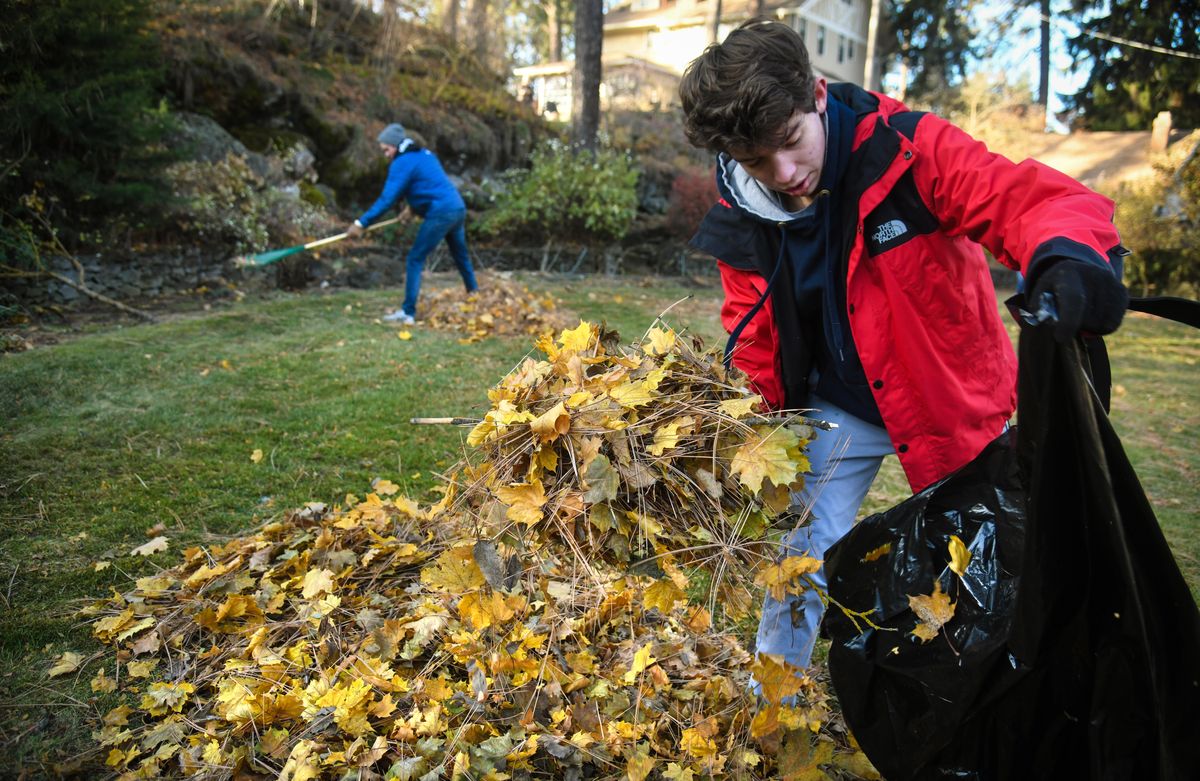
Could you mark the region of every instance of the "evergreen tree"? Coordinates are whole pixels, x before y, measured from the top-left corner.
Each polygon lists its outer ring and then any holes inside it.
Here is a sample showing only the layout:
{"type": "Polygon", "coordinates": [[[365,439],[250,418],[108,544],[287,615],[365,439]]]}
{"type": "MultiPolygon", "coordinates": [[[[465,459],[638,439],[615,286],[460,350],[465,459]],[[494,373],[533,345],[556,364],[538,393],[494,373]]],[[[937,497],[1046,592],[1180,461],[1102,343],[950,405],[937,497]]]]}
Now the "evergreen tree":
{"type": "Polygon", "coordinates": [[[152,133],[152,112],[159,73],[153,44],[146,31],[150,0],[1,0],[0,11],[0,202],[13,209],[21,196],[37,190],[42,202],[49,205],[49,216],[78,232],[108,217],[147,204],[155,195],[142,153],[152,133]]]}
{"type": "Polygon", "coordinates": [[[1078,60],[1090,61],[1091,67],[1087,81],[1080,91],[1065,97],[1068,108],[1078,113],[1076,123],[1094,130],[1147,130],[1159,111],[1171,110],[1175,127],[1200,128],[1200,49],[1200,0],[1181,0],[1170,3],[1135,0],[1076,0],[1072,10],[1079,18],[1080,34],[1068,40],[1068,50],[1078,60]],[[1171,51],[1192,56],[1178,56],[1171,51]]]}
{"type": "MultiPolygon", "coordinates": [[[[889,15],[890,26],[897,38],[894,49],[908,69],[909,77],[906,93],[913,101],[929,103],[937,108],[943,97],[964,77],[969,60],[975,55],[974,32],[970,25],[970,15],[976,0],[896,0],[889,15]]],[[[885,45],[884,50],[893,48],[885,45]]]]}

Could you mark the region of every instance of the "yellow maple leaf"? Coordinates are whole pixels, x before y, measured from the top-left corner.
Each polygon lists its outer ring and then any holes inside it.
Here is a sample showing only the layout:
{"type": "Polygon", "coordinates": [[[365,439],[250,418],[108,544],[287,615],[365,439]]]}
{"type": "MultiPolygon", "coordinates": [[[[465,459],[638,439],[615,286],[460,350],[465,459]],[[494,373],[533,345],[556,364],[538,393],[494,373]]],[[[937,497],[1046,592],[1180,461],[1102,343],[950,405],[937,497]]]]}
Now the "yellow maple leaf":
{"type": "Polygon", "coordinates": [[[116,616],[109,616],[97,622],[93,628],[93,634],[102,641],[111,641],[122,630],[134,623],[134,614],[132,608],[128,608],[116,616]]]}
{"type": "Polygon", "coordinates": [[[220,744],[215,738],[206,743],[202,753],[202,758],[204,762],[210,765],[220,765],[223,761],[223,753],[221,750],[220,744]]]}
{"type": "Polygon", "coordinates": [[[662,774],[664,779],[668,781],[694,781],[695,777],[694,772],[691,768],[685,768],[675,762],[670,762],[662,774]]]}
{"type": "Polygon", "coordinates": [[[559,401],[556,405],[530,422],[531,429],[542,443],[550,442],[569,431],[571,423],[570,414],[566,412],[564,401],[559,401]]]}
{"type": "Polygon", "coordinates": [[[678,337],[672,328],[665,331],[656,327],[652,327],[647,333],[649,344],[643,344],[643,351],[650,355],[663,355],[670,351],[675,345],[678,337]]]}
{"type": "Polygon", "coordinates": [[[407,330],[402,330],[397,333],[398,339],[405,341],[412,340],[412,333],[407,330]]]}
{"type": "Polygon", "coordinates": [[[399,492],[399,486],[391,481],[383,478],[376,478],[372,483],[372,488],[375,493],[381,496],[390,496],[399,492]]]}
{"type": "Polygon", "coordinates": [[[500,624],[508,621],[515,615],[515,611],[509,606],[500,594],[493,592],[487,594],[477,591],[466,594],[458,603],[459,615],[473,625],[478,631],[493,625],[500,624]]]}
{"type": "Polygon", "coordinates": [[[711,738],[704,735],[701,731],[694,728],[688,728],[683,731],[680,740],[680,747],[689,754],[697,759],[706,760],[713,758],[718,754],[717,744],[711,738]]]}
{"type": "Polygon", "coordinates": [[[758,653],[755,662],[748,668],[761,689],[762,696],[771,704],[780,704],[783,700],[796,694],[803,688],[804,681],[801,669],[787,662],[782,655],[758,653]]]}
{"type": "Polygon", "coordinates": [[[948,545],[950,558],[950,567],[952,571],[960,577],[964,577],[966,569],[972,557],[971,553],[966,547],[962,540],[956,535],[951,535],[948,545]]]}
{"type": "Polygon", "coordinates": [[[628,759],[626,770],[626,777],[627,781],[644,781],[653,769],[655,765],[655,759],[649,755],[648,747],[643,746],[639,746],[637,750],[631,753],[628,759]]]}
{"type": "Polygon", "coordinates": [[[150,685],[140,704],[141,708],[149,712],[153,716],[162,716],[170,712],[180,713],[189,696],[195,690],[192,684],[185,682],[172,683],[164,682],[158,682],[150,685]]]}
{"type": "Polygon", "coordinates": [[[547,499],[541,479],[535,479],[527,483],[519,483],[503,486],[496,489],[496,494],[500,501],[508,505],[506,517],[514,521],[533,526],[542,520],[542,508],[547,499]]]}
{"type": "Polygon", "coordinates": [[[107,677],[104,668],[100,668],[95,677],[90,681],[91,691],[101,693],[110,693],[116,690],[116,684],[115,680],[107,677]]]}
{"type": "Polygon", "coordinates": [[[144,678],[149,677],[153,669],[157,665],[157,660],[152,659],[141,661],[129,661],[126,666],[128,673],[131,678],[144,678]]]}
{"type": "Polygon", "coordinates": [[[585,351],[590,345],[593,340],[595,327],[586,321],[582,321],[575,329],[568,330],[564,329],[561,333],[558,341],[564,351],[585,351]]]}
{"type": "Polygon", "coordinates": [[[72,651],[67,651],[62,653],[47,673],[49,677],[56,677],[73,672],[79,668],[84,659],[82,654],[72,651]]]}
{"type": "Polygon", "coordinates": [[[256,447],[252,452],[250,456],[251,462],[256,464],[262,461],[264,456],[262,449],[256,447]]]}
{"type": "Polygon", "coordinates": [[[712,616],[710,612],[702,606],[694,606],[688,610],[686,623],[689,629],[697,633],[702,633],[708,631],[712,624],[712,616]]]}
{"type": "Polygon", "coordinates": [[[806,586],[801,576],[816,573],[820,569],[822,561],[809,556],[790,556],[777,563],[766,564],[760,568],[754,579],[755,584],[768,590],[774,599],[783,601],[788,594],[801,594],[806,586]]]}
{"type": "Polygon", "coordinates": [[[656,429],[653,443],[646,448],[652,455],[661,455],[667,450],[678,446],[681,433],[688,433],[694,428],[695,422],[694,418],[690,416],[682,416],[656,429]]]}
{"type": "Polygon", "coordinates": [[[315,747],[313,740],[301,739],[293,747],[278,777],[279,781],[310,781],[321,776],[319,753],[314,757],[315,747]]]}
{"type": "Polygon", "coordinates": [[[777,765],[781,781],[826,781],[829,777],[819,766],[832,762],[833,756],[833,743],[801,732],[791,732],[777,755],[777,765]]]}
{"type": "Polygon", "coordinates": [[[751,395],[742,398],[732,399],[721,402],[718,407],[719,411],[735,419],[739,419],[755,413],[755,408],[762,402],[762,397],[758,395],[751,395]]]}
{"type": "Polygon", "coordinates": [[[462,593],[478,589],[487,582],[475,559],[473,544],[458,546],[442,553],[431,566],[421,569],[421,581],[431,588],[451,593],[462,593]]]}
{"type": "Polygon", "coordinates": [[[643,597],[643,603],[646,608],[657,608],[664,614],[670,613],[676,602],[686,600],[686,595],[669,577],[657,581],[645,590],[643,597]]]}
{"type": "Polygon", "coordinates": [[[925,643],[933,639],[944,624],[951,620],[955,611],[956,603],[951,602],[949,596],[942,591],[940,581],[935,581],[933,593],[928,596],[908,596],[910,607],[920,620],[911,632],[925,643]]]}
{"type": "Polygon", "coordinates": [[[629,671],[625,673],[624,678],[625,683],[632,684],[642,672],[646,670],[649,666],[657,661],[651,654],[652,644],[648,643],[639,648],[635,653],[632,666],[629,671]]]}
{"type": "Polygon", "coordinates": [[[651,403],[655,400],[643,382],[635,382],[627,380],[609,390],[608,395],[624,407],[633,408],[651,403]]]}
{"type": "Polygon", "coordinates": [[[333,579],[334,573],[327,569],[322,568],[310,570],[306,573],[303,582],[302,597],[310,599],[324,593],[333,592],[333,579]]]}
{"type": "Polygon", "coordinates": [[[123,704],[114,708],[104,715],[102,722],[106,726],[124,726],[128,724],[128,717],[134,711],[128,704],[123,704]]]}
{"type": "Polygon", "coordinates": [[[758,426],[737,451],[730,463],[730,471],[738,477],[744,486],[754,492],[760,491],[763,479],[768,479],[777,486],[787,485],[795,481],[798,476],[809,468],[807,459],[801,451],[799,437],[788,428],[780,427],[758,426]]]}
{"type": "Polygon", "coordinates": [[[878,781],[883,777],[861,750],[854,750],[850,753],[837,753],[833,758],[833,765],[849,772],[852,777],[862,779],[866,781],[878,781]]]}

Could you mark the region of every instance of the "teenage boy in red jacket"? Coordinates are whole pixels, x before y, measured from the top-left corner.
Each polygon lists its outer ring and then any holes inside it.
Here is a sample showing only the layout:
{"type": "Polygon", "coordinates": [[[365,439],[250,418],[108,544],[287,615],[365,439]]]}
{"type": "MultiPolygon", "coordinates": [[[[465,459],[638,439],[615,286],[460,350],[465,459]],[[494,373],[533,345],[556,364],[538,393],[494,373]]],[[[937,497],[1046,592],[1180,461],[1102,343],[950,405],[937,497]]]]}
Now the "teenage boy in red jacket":
{"type": "MultiPolygon", "coordinates": [[[[680,87],[687,136],[693,144],[717,153],[716,174],[721,200],[706,216],[692,244],[717,258],[725,294],[722,315],[733,360],[772,407],[811,408],[840,427],[815,439],[809,454],[812,466],[800,504],[811,509],[813,521],[786,537],[783,554],[820,556],[849,529],[884,457],[896,453],[914,492],[966,464],[1003,430],[1015,409],[1016,359],[1002,322],[983,249],[1023,275],[1035,301],[1048,291],[1056,298],[1059,339],[1114,331],[1129,300],[1120,279],[1123,250],[1112,222],[1113,202],[1032,159],[1013,164],[936,115],[912,111],[886,96],[814,76],[803,40],[784,23],[751,19],[689,64],[680,87]]],[[[824,606],[813,591],[781,602],[766,596],[756,650],[782,655],[797,666],[807,666],[824,606]]]]}

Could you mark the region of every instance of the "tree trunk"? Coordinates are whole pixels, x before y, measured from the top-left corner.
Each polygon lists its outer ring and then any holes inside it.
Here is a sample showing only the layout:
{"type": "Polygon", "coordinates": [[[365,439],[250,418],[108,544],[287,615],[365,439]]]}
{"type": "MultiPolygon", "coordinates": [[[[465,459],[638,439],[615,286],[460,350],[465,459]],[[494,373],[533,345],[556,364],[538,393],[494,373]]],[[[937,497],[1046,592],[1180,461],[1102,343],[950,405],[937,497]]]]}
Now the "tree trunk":
{"type": "Polygon", "coordinates": [[[1043,113],[1043,123],[1048,122],[1050,63],[1051,30],[1050,19],[1051,9],[1050,0],[1040,0],[1039,6],[1041,15],[1040,69],[1039,76],[1038,101],[1043,113]]]}
{"type": "Polygon", "coordinates": [[[457,26],[460,0],[443,0],[441,24],[443,32],[452,40],[457,41],[458,37],[457,26]]]}
{"type": "Polygon", "coordinates": [[[573,122],[573,140],[580,148],[592,151],[596,150],[600,113],[600,95],[603,18],[602,0],[577,0],[575,20],[575,64],[573,82],[572,118],[573,122]]]}
{"type": "Polygon", "coordinates": [[[871,0],[868,24],[866,47],[866,54],[863,84],[867,90],[876,90],[880,88],[879,80],[876,76],[877,67],[880,13],[881,0],[871,0]]]}
{"type": "Polygon", "coordinates": [[[488,30],[489,0],[471,0],[470,5],[469,18],[471,27],[472,45],[472,50],[478,60],[485,64],[489,62],[489,52],[490,40],[488,30]]]}
{"type": "Polygon", "coordinates": [[[719,28],[722,16],[722,0],[715,0],[712,5],[712,18],[709,33],[709,43],[718,42],[719,28]]]}
{"type": "Polygon", "coordinates": [[[553,0],[547,4],[548,61],[557,62],[563,60],[563,38],[562,21],[563,15],[562,0],[553,0]]]}

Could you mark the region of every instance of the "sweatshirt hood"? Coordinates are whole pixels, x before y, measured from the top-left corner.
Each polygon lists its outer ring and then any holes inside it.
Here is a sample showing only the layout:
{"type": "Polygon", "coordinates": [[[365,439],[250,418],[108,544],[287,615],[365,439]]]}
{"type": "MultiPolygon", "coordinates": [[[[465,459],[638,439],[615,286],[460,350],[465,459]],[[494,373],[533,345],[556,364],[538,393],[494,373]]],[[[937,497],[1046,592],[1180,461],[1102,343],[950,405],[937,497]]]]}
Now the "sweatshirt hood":
{"type": "Polygon", "coordinates": [[[773,223],[788,222],[796,216],[785,210],[780,204],[777,197],[769,192],[737,162],[726,153],[722,152],[717,157],[717,183],[720,194],[731,205],[762,221],[773,223]]]}

